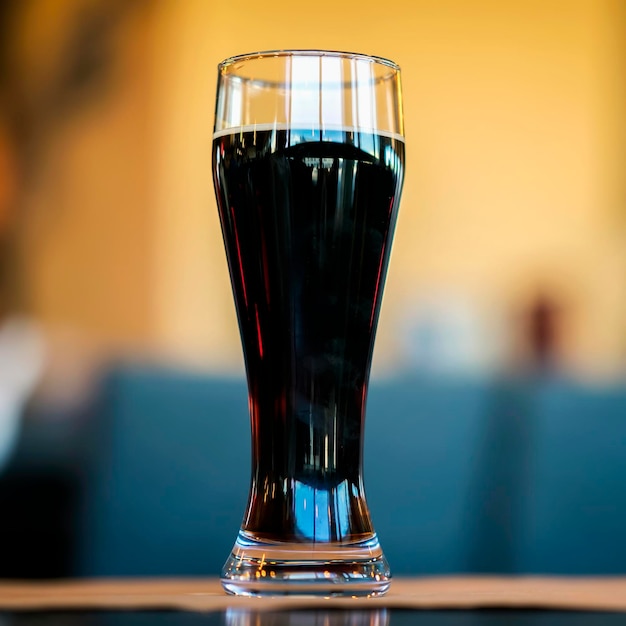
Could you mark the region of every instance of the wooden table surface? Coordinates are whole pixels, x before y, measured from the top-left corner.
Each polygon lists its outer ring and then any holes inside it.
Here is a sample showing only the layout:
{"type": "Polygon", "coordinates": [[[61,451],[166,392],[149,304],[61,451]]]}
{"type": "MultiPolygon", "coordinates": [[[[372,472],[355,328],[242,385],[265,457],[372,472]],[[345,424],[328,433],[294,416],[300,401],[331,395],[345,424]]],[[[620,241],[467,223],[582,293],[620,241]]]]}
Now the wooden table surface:
{"type": "Polygon", "coordinates": [[[398,578],[393,580],[389,593],[381,598],[325,598],[298,596],[263,598],[250,598],[229,596],[224,593],[218,579],[106,579],[38,582],[12,581],[0,581],[0,610],[10,611],[64,609],[167,609],[197,611],[223,611],[229,608],[252,608],[256,611],[302,608],[359,608],[446,609],[523,608],[606,611],[626,611],[626,577],[580,578],[530,577],[441,577],[437,578],[398,578]]]}

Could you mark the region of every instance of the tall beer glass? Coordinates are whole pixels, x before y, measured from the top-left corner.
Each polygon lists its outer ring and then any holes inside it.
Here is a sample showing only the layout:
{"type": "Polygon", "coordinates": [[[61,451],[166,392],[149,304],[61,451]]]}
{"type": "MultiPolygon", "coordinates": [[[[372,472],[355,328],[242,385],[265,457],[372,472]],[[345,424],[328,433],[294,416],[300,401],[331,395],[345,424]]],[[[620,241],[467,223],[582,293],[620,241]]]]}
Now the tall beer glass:
{"type": "Polygon", "coordinates": [[[248,504],[237,540],[221,574],[226,592],[248,595],[303,593],[325,595],[380,595],[389,588],[390,572],[373,527],[364,494],[362,466],[365,403],[375,333],[402,186],[404,167],[403,121],[399,67],[387,60],[358,54],[306,50],[264,52],[230,58],[219,65],[213,149],[213,176],[247,372],[252,436],[252,473],[248,504]]]}

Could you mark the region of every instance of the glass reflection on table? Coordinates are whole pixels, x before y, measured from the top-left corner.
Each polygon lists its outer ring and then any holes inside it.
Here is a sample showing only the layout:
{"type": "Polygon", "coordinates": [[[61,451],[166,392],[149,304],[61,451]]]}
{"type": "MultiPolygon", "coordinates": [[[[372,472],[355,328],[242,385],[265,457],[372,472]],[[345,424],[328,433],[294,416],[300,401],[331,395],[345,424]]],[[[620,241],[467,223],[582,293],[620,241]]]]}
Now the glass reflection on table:
{"type": "Polygon", "coordinates": [[[227,609],[225,616],[225,626],[389,626],[389,613],[387,609],[371,610],[312,610],[278,611],[260,611],[241,609],[227,609]]]}

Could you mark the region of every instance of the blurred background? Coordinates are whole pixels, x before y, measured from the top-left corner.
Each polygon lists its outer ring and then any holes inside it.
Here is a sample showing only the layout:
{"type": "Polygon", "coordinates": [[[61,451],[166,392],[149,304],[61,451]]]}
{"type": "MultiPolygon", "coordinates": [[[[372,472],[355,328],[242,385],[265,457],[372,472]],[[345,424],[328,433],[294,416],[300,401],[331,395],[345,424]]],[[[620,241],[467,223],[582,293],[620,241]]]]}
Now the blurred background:
{"type": "MultiPolygon", "coordinates": [[[[603,549],[624,540],[618,530],[626,524],[626,419],[623,387],[626,369],[626,5],[620,0],[424,0],[295,3],[278,0],[239,4],[198,0],[5,0],[0,6],[0,541],[4,542],[0,576],[160,573],[216,573],[214,563],[225,558],[243,511],[247,487],[248,441],[234,455],[227,433],[210,460],[189,451],[212,433],[211,406],[230,419],[221,422],[241,434],[247,428],[242,356],[211,179],[211,147],[217,62],[233,54],[277,48],[323,48],[356,51],[393,58],[403,70],[407,155],[407,174],[375,351],[368,427],[379,428],[374,408],[401,411],[414,434],[406,459],[422,458],[423,467],[370,469],[373,499],[389,538],[400,514],[392,501],[382,504],[381,477],[405,472],[404,529],[423,538],[417,571],[400,562],[399,572],[510,571],[626,572],[626,554],[603,549]],[[191,539],[226,521],[231,525],[219,549],[195,550],[191,539]],[[603,535],[607,546],[588,546],[589,559],[572,560],[571,548],[603,535]],[[558,527],[570,542],[546,551],[558,527]],[[189,492],[189,502],[174,510],[182,489],[189,492]],[[146,442],[153,430],[165,438],[159,445],[146,442]]],[[[370,442],[371,456],[380,459],[403,437],[395,430],[385,450],[370,442]]]]}

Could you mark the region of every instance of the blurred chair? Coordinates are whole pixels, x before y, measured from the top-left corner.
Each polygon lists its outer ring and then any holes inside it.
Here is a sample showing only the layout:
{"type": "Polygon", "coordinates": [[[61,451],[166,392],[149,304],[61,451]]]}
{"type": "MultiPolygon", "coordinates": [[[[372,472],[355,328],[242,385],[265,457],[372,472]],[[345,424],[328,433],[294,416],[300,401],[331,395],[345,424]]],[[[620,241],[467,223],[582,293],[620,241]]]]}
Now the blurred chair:
{"type": "Polygon", "coordinates": [[[83,489],[81,533],[76,575],[205,575],[218,573],[231,548],[244,513],[249,484],[250,451],[246,387],[244,381],[215,379],[150,369],[120,368],[111,374],[103,386],[99,420],[93,435],[93,458],[83,489]]]}
{"type": "Polygon", "coordinates": [[[518,567],[520,571],[584,574],[626,574],[626,390],[622,388],[583,389],[563,384],[545,387],[536,392],[536,408],[534,419],[527,504],[519,538],[518,567]]]}
{"type": "MultiPolygon", "coordinates": [[[[626,573],[626,389],[594,391],[556,381],[524,380],[499,381],[488,384],[409,379],[372,383],[368,407],[365,454],[365,484],[373,520],[395,574],[500,573],[601,574],[626,573]]],[[[83,488],[82,542],[76,574],[98,575],[217,575],[229,551],[243,516],[249,484],[250,451],[246,385],[243,380],[214,379],[155,369],[120,368],[109,378],[104,389],[92,466],[83,488]]]]}
{"type": "Polygon", "coordinates": [[[554,380],[501,380],[485,385],[436,381],[398,381],[372,386],[368,411],[365,482],[373,518],[385,552],[396,574],[500,573],[601,574],[626,574],[626,389],[586,389],[554,380]]]}

